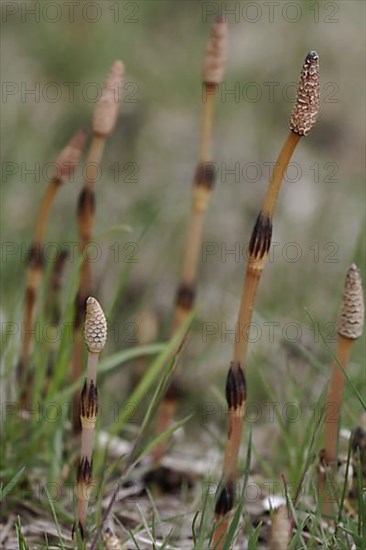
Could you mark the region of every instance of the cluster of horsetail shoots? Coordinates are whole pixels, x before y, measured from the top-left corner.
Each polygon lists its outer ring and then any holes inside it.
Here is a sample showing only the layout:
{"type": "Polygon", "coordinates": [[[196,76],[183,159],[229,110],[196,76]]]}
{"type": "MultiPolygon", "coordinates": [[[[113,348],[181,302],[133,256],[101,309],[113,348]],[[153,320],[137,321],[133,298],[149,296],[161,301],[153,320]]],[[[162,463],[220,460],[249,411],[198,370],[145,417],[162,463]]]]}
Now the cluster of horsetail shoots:
{"type": "Polygon", "coordinates": [[[84,539],[86,535],[86,528],[89,493],[90,487],[92,480],[92,460],[94,432],[97,418],[98,408],[98,397],[96,381],[99,356],[105,345],[107,338],[107,322],[103,311],[97,300],[93,297],[89,297],[86,302],[86,310],[84,336],[85,344],[88,351],[87,370],[87,374],[83,388],[80,395],[81,446],[80,459],[78,467],[77,476],[76,498],[77,502],[76,508],[77,522],[81,536],[84,539]]]}
{"type": "Polygon", "coordinates": [[[290,121],[290,131],[281,150],[271,176],[262,208],[258,216],[250,239],[248,264],[245,276],[237,323],[233,355],[226,382],[226,397],[228,408],[228,433],[223,465],[223,473],[216,503],[215,516],[214,548],[220,550],[223,546],[229,521],[228,515],[234,504],[234,489],[243,425],[247,390],[245,377],[249,329],[252,317],[256,294],[260,279],[267,260],[272,238],[272,221],[280,189],[286,169],[294,151],[301,138],[308,135],[315,124],[319,108],[319,59],[317,53],[312,51],[307,56],[303,66],[295,105],[293,109],[290,121]]]}
{"type": "MultiPolygon", "coordinates": [[[[26,286],[23,321],[23,335],[21,352],[17,368],[17,380],[20,386],[25,382],[24,378],[31,379],[28,375],[29,359],[31,351],[34,317],[38,293],[41,283],[44,270],[44,266],[45,260],[43,254],[44,238],[47,222],[57,191],[63,183],[72,178],[73,174],[79,163],[86,138],[86,134],[85,130],[79,130],[60,153],[55,162],[55,171],[54,175],[50,181],[41,202],[29,255],[26,276],[26,286]]],[[[31,392],[28,384],[27,395],[31,392]]]]}
{"type": "Polygon", "coordinates": [[[361,275],[356,265],[352,264],[347,272],[337,325],[337,331],[338,335],[336,353],[336,361],[332,365],[325,412],[332,411],[331,420],[327,421],[327,413],[325,417],[325,441],[324,448],[321,452],[319,475],[319,492],[323,515],[330,515],[332,506],[331,499],[326,494],[326,479],[328,472],[332,478],[336,469],[338,453],[338,444],[340,421],[340,415],[344,390],[345,378],[338,364],[347,369],[354,342],[362,335],[364,319],[364,302],[361,275]]]}
{"type": "MultiPolygon", "coordinates": [[[[180,285],[177,290],[172,328],[173,333],[180,327],[193,307],[195,302],[197,273],[200,254],[205,214],[209,206],[215,179],[215,172],[212,162],[212,143],[214,104],[218,89],[223,79],[227,54],[227,23],[221,19],[217,19],[213,25],[207,45],[202,68],[202,115],[200,141],[199,158],[195,173],[193,184],[191,206],[180,285]]],[[[158,411],[157,429],[160,434],[170,425],[175,414],[178,396],[180,395],[178,379],[174,379],[171,383],[158,411]]],[[[165,454],[167,444],[163,442],[154,449],[153,458],[157,461],[165,454]]]]}
{"type": "MultiPolygon", "coordinates": [[[[102,90],[101,96],[94,108],[92,129],[93,135],[88,155],[84,183],[78,199],[77,214],[77,221],[79,240],[79,250],[82,255],[91,240],[93,230],[95,213],[95,186],[106,141],[114,129],[118,116],[120,94],[124,69],[122,61],[115,61],[111,67],[110,72],[102,90]]],[[[74,329],[74,345],[72,357],[72,381],[76,381],[80,377],[82,360],[82,328],[86,297],[92,292],[91,281],[91,269],[89,257],[86,254],[81,265],[79,286],[75,306],[74,329]]],[[[73,421],[74,430],[79,431],[78,399],[76,395],[74,399],[73,421]]]]}

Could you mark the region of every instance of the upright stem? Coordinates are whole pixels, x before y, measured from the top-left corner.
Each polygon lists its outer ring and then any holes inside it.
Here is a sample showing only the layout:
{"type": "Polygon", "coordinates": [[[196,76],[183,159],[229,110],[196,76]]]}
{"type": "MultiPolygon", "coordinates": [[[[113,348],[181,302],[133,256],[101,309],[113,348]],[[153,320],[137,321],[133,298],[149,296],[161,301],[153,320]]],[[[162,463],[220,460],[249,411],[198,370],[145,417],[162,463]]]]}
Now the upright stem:
{"type": "Polygon", "coordinates": [[[213,129],[214,107],[215,100],[214,99],[218,89],[218,85],[207,83],[203,83],[204,99],[202,103],[202,117],[201,128],[200,149],[199,156],[200,162],[209,162],[212,158],[212,139],[213,129]]]}
{"type": "Polygon", "coordinates": [[[244,281],[236,329],[234,349],[226,385],[226,394],[228,406],[228,425],[227,442],[224,456],[222,481],[224,486],[218,496],[216,507],[216,528],[214,534],[214,548],[219,549],[223,548],[228,521],[222,521],[232,508],[234,500],[232,492],[237,473],[237,468],[245,413],[246,393],[246,383],[245,376],[249,333],[257,290],[264,267],[267,261],[272,235],[272,220],[281,184],[289,162],[301,136],[290,132],[281,150],[270,180],[262,209],[253,228],[249,246],[249,259],[244,281]]]}
{"type": "Polygon", "coordinates": [[[294,151],[296,148],[302,136],[291,131],[290,131],[279,154],[277,161],[273,169],[271,178],[268,187],[267,192],[261,212],[269,217],[273,216],[277,202],[278,196],[282,182],[290,160],[294,151]]]}
{"type": "MultiPolygon", "coordinates": [[[[202,121],[200,145],[200,157],[193,184],[192,199],[183,264],[181,281],[176,298],[172,327],[172,335],[179,329],[194,305],[196,290],[196,281],[201,248],[202,237],[205,214],[210,202],[214,180],[214,173],[208,161],[211,154],[212,126],[214,95],[206,93],[206,100],[203,104],[202,111],[202,121]]],[[[181,393],[179,389],[180,382],[178,376],[176,375],[166,393],[158,409],[156,429],[158,433],[163,433],[171,424],[174,418],[178,402],[178,397],[181,393]]],[[[157,463],[166,452],[167,442],[163,441],[153,449],[153,459],[157,463]]],[[[207,88],[212,92],[212,85],[205,84],[207,88]]]]}
{"type": "Polygon", "coordinates": [[[215,512],[215,528],[213,542],[215,550],[222,550],[228,525],[227,517],[234,504],[234,482],[236,475],[246,401],[246,382],[245,375],[247,356],[248,334],[252,317],[256,294],[262,272],[267,260],[272,238],[272,220],[280,189],[286,169],[293,153],[302,136],[308,135],[316,122],[319,106],[319,59],[316,52],[310,52],[307,56],[303,65],[297,95],[297,99],[291,115],[290,124],[290,132],[285,141],[271,176],[262,209],[257,218],[251,237],[249,247],[249,258],[239,310],[233,357],[229,370],[226,383],[226,396],[228,407],[228,431],[223,466],[222,483],[218,491],[215,512]]]}
{"type": "MultiPolygon", "coordinates": [[[[196,290],[196,283],[205,214],[211,198],[215,175],[211,162],[212,156],[212,141],[214,110],[215,97],[223,78],[226,59],[227,41],[227,24],[221,19],[217,19],[213,24],[207,46],[202,68],[202,111],[199,153],[199,160],[196,170],[193,186],[192,200],[184,256],[181,281],[177,291],[172,326],[172,335],[176,332],[185,320],[194,305],[196,290]]],[[[157,427],[158,433],[162,433],[172,422],[176,411],[178,396],[181,395],[180,382],[176,374],[159,407],[157,418],[157,427]]],[[[166,442],[162,442],[153,452],[153,458],[158,462],[166,451],[166,442]]]]}
{"type": "Polygon", "coordinates": [[[325,444],[320,453],[318,483],[318,491],[322,514],[331,515],[334,508],[332,500],[334,500],[334,482],[337,465],[341,406],[342,406],[345,379],[339,365],[346,369],[349,363],[351,353],[355,340],[361,336],[363,330],[364,316],[364,305],[361,275],[356,265],[352,264],[347,272],[337,325],[338,335],[336,358],[332,365],[325,412],[325,444]],[[327,485],[327,480],[331,482],[333,486],[327,485]],[[331,491],[327,490],[331,486],[331,491]]]}
{"type": "Polygon", "coordinates": [[[98,397],[96,380],[97,378],[97,369],[99,358],[99,354],[103,349],[105,345],[107,336],[107,323],[102,308],[95,298],[89,297],[86,304],[86,316],[84,337],[88,352],[87,374],[80,398],[81,443],[80,458],[77,473],[76,500],[76,517],[81,536],[84,540],[86,536],[86,529],[89,495],[92,478],[92,462],[94,434],[98,410],[98,397]]]}
{"type": "MultiPolygon", "coordinates": [[[[79,250],[82,255],[91,241],[93,231],[95,215],[95,184],[100,171],[100,166],[107,138],[113,130],[118,116],[120,90],[124,68],[122,62],[116,61],[112,66],[103,88],[101,97],[95,107],[93,117],[93,136],[88,155],[83,188],[79,196],[77,211],[77,221],[79,237],[79,250]]],[[[82,341],[81,328],[84,320],[85,302],[92,289],[91,278],[91,267],[88,255],[85,255],[80,270],[80,276],[78,292],[76,297],[74,323],[74,344],[71,362],[71,379],[73,383],[79,379],[81,373],[82,355],[82,341]]],[[[79,413],[79,398],[76,392],[73,398],[73,408],[72,415],[74,432],[80,431],[79,413]]]]}
{"type": "MultiPolygon", "coordinates": [[[[33,338],[33,328],[35,309],[38,293],[42,279],[44,266],[43,249],[43,241],[48,218],[57,192],[60,186],[68,179],[72,176],[79,162],[86,138],[86,134],[85,130],[78,130],[74,135],[59,155],[55,161],[56,169],[56,174],[50,181],[41,202],[38,214],[28,261],[26,276],[26,287],[23,322],[22,329],[22,346],[19,361],[17,367],[17,380],[19,385],[23,385],[25,381],[25,374],[28,367],[29,360],[33,338]]],[[[31,391],[32,381],[31,373],[28,371],[27,383],[24,387],[21,397],[21,405],[27,406],[31,391]]]]}
{"type": "MultiPolygon", "coordinates": [[[[328,464],[336,463],[338,453],[338,439],[340,423],[340,417],[345,381],[344,375],[338,364],[335,360],[332,365],[332,370],[330,382],[328,390],[327,404],[327,408],[325,412],[325,459],[328,464]],[[328,419],[329,416],[332,420],[328,419]]],[[[339,363],[346,369],[348,366],[351,353],[354,342],[340,335],[337,345],[336,356],[339,363]]]]}

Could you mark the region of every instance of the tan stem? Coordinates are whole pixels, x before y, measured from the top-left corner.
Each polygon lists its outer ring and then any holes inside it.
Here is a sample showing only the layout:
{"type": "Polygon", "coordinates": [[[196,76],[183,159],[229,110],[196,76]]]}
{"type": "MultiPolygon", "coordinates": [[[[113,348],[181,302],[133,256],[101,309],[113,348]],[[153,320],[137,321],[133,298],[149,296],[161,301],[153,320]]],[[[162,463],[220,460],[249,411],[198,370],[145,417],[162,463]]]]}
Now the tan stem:
{"type": "Polygon", "coordinates": [[[250,325],[253,313],[255,300],[260,278],[263,268],[259,269],[254,268],[252,264],[249,262],[245,277],[242,296],[239,310],[238,321],[236,327],[236,331],[233,355],[233,363],[236,364],[241,361],[244,368],[246,358],[250,325]]]}
{"type": "MultiPolygon", "coordinates": [[[[175,401],[164,398],[162,402],[163,406],[160,408],[159,413],[157,418],[156,429],[157,434],[161,434],[165,432],[169,427],[174,419],[177,407],[177,402],[175,401]]],[[[167,441],[162,441],[158,444],[157,444],[153,450],[152,455],[154,461],[158,462],[162,459],[166,452],[167,445],[167,441]]]]}
{"type": "MultiPolygon", "coordinates": [[[[58,168],[57,174],[50,181],[41,202],[35,228],[31,252],[29,259],[27,274],[24,319],[24,330],[25,336],[22,347],[18,370],[18,381],[23,380],[24,376],[24,372],[28,365],[31,348],[32,338],[29,334],[33,328],[34,313],[37,299],[37,295],[41,282],[43,267],[42,248],[44,235],[48,217],[58,189],[62,184],[74,171],[79,161],[86,136],[84,129],[76,133],[59,155],[56,160],[56,164],[58,168]]],[[[32,377],[29,372],[29,382],[23,391],[21,401],[26,403],[31,390],[32,382],[32,377]]]]}
{"type": "MultiPolygon", "coordinates": [[[[79,236],[79,249],[82,254],[90,242],[92,235],[95,217],[94,204],[94,188],[106,141],[106,136],[94,134],[89,150],[85,175],[84,185],[82,193],[88,194],[89,199],[84,203],[84,207],[79,206],[77,223],[79,236]]],[[[74,324],[74,344],[71,362],[71,368],[72,372],[71,377],[73,381],[78,379],[81,372],[82,350],[82,337],[80,325],[84,317],[85,300],[92,291],[91,276],[91,266],[87,256],[81,263],[78,296],[74,324]]],[[[74,421],[73,426],[74,432],[78,432],[80,427],[78,414],[73,414],[74,421]]],[[[77,392],[73,396],[74,408],[77,412],[79,400],[77,392]]]]}
{"type": "MultiPolygon", "coordinates": [[[[252,319],[256,295],[262,273],[268,258],[268,252],[271,244],[272,220],[277,202],[279,192],[288,164],[301,136],[290,132],[285,141],[273,170],[268,186],[262,209],[253,231],[249,252],[250,254],[245,276],[238,317],[232,363],[233,372],[238,372],[241,365],[245,376],[249,330],[252,319]]],[[[236,476],[244,419],[245,402],[241,409],[236,409],[235,424],[229,413],[228,428],[228,436],[225,451],[223,467],[223,480],[233,482],[236,476]]],[[[222,525],[227,529],[227,524],[218,524],[221,515],[216,517],[216,524],[214,541],[224,540],[222,525]]],[[[218,548],[223,548],[219,543],[218,548]]]]}
{"type": "Polygon", "coordinates": [[[290,131],[284,143],[272,172],[262,210],[262,212],[270,217],[273,216],[278,197],[279,191],[290,160],[294,151],[302,136],[301,136],[290,131]]]}
{"type": "MultiPolygon", "coordinates": [[[[22,346],[17,376],[19,383],[24,382],[24,374],[28,366],[33,338],[33,326],[34,316],[38,292],[42,281],[43,269],[42,263],[39,261],[28,267],[26,277],[26,292],[24,308],[22,339],[22,346]]],[[[42,254],[42,243],[47,221],[59,184],[58,180],[55,179],[50,182],[43,198],[41,204],[37,219],[32,246],[39,259],[42,254]]],[[[30,392],[30,388],[26,388],[27,396],[30,392]]],[[[24,405],[28,400],[23,397],[24,405]]]]}
{"type": "MultiPolygon", "coordinates": [[[[329,464],[336,461],[338,452],[338,440],[340,421],[340,414],[342,403],[345,381],[345,377],[338,364],[335,361],[332,366],[332,370],[330,382],[328,390],[327,405],[325,413],[325,459],[329,464]]],[[[345,337],[339,336],[336,354],[337,359],[344,369],[348,367],[350,355],[354,341],[345,337]]]]}
{"type": "Polygon", "coordinates": [[[202,119],[201,126],[200,149],[200,162],[208,162],[212,157],[211,149],[212,147],[212,134],[215,94],[218,86],[204,83],[204,92],[205,96],[202,102],[202,119]]]}
{"type": "Polygon", "coordinates": [[[229,417],[228,422],[228,438],[224,456],[223,471],[223,479],[226,481],[234,481],[236,477],[236,472],[240,447],[241,441],[245,408],[245,404],[241,407],[239,407],[233,411],[228,412],[229,417]]]}
{"type": "Polygon", "coordinates": [[[99,359],[99,355],[100,354],[96,353],[89,352],[88,355],[87,377],[87,381],[88,385],[90,385],[92,381],[95,385],[96,383],[97,369],[99,359]]]}
{"type": "MultiPolygon", "coordinates": [[[[73,338],[73,351],[71,359],[72,368],[71,377],[71,382],[74,383],[79,379],[81,375],[81,371],[83,356],[83,341],[81,325],[75,329],[74,327],[73,338]]],[[[77,390],[73,396],[72,403],[72,424],[74,433],[78,433],[80,430],[80,408],[79,404],[80,400],[79,393],[77,390]]]]}
{"type": "MultiPolygon", "coordinates": [[[[203,226],[206,212],[212,193],[210,189],[197,185],[196,180],[193,185],[191,208],[187,234],[181,281],[183,285],[189,285],[194,289],[197,276],[198,265],[202,240],[203,226]]],[[[203,83],[205,96],[202,102],[202,118],[201,127],[199,160],[200,164],[209,162],[211,160],[213,116],[214,112],[214,97],[218,87],[215,85],[203,83]]],[[[157,433],[161,434],[172,424],[177,406],[177,402],[166,398],[166,395],[162,400],[158,410],[156,427],[157,433]]],[[[190,310],[187,308],[182,308],[180,304],[176,302],[172,325],[172,335],[178,330],[186,318],[190,310]]],[[[154,450],[152,454],[155,461],[159,461],[166,452],[167,441],[162,441],[154,450]]]]}
{"type": "Polygon", "coordinates": [[[45,194],[42,199],[37,219],[34,235],[34,243],[40,245],[43,240],[48,217],[53,204],[55,196],[60,185],[60,182],[56,179],[51,180],[49,184],[45,194]]]}
{"type": "Polygon", "coordinates": [[[201,243],[204,219],[204,213],[200,211],[194,210],[191,213],[186,242],[186,247],[182,275],[182,282],[188,284],[194,284],[196,279],[198,262],[200,254],[201,243]]]}
{"type": "Polygon", "coordinates": [[[91,463],[92,456],[94,436],[94,425],[87,426],[86,428],[83,422],[81,438],[81,448],[80,455],[86,457],[91,463]]]}
{"type": "Polygon", "coordinates": [[[172,325],[172,329],[171,334],[174,334],[179,328],[183,323],[187,317],[189,313],[189,311],[178,306],[176,306],[175,309],[172,325]]]}
{"type": "Polygon", "coordinates": [[[221,517],[223,516],[215,516],[215,522],[217,526],[215,529],[213,539],[213,550],[221,550],[223,549],[227,531],[229,524],[229,520],[227,516],[221,517]]]}
{"type": "Polygon", "coordinates": [[[28,365],[29,358],[34,334],[33,335],[34,329],[33,324],[37,293],[41,283],[42,273],[42,269],[41,265],[30,267],[27,269],[26,284],[26,291],[24,309],[24,314],[22,330],[22,345],[20,365],[21,365],[20,370],[18,373],[18,379],[20,383],[24,377],[24,373],[28,365]]]}
{"type": "Polygon", "coordinates": [[[90,147],[88,155],[86,168],[85,172],[85,176],[84,185],[91,188],[95,183],[100,172],[100,165],[104,150],[106,141],[106,136],[102,136],[94,133],[90,147]]]}
{"type": "Polygon", "coordinates": [[[83,414],[80,415],[81,425],[81,439],[80,464],[84,465],[84,469],[79,467],[76,493],[77,501],[77,516],[83,539],[85,535],[88,506],[88,489],[91,483],[92,479],[91,469],[94,443],[94,435],[96,420],[97,408],[97,400],[96,393],[90,398],[89,393],[92,383],[96,389],[97,368],[99,357],[99,353],[88,352],[87,376],[85,386],[80,398],[80,410],[85,409],[83,414]],[[88,464],[86,469],[85,464],[88,464]]]}
{"type": "Polygon", "coordinates": [[[81,528],[82,538],[84,538],[85,534],[87,518],[88,502],[88,486],[83,483],[78,483],[76,490],[77,505],[76,506],[76,512],[80,530],[81,528]]]}
{"type": "Polygon", "coordinates": [[[336,472],[341,408],[342,404],[345,381],[345,377],[339,366],[338,361],[345,370],[348,366],[354,340],[338,335],[338,340],[336,353],[337,361],[333,361],[331,376],[329,384],[326,404],[324,421],[325,425],[325,441],[323,455],[323,468],[318,477],[319,486],[318,491],[321,504],[322,514],[326,516],[331,514],[333,508],[331,498],[334,494],[334,477],[336,472]],[[327,478],[333,485],[327,487],[327,478]]]}

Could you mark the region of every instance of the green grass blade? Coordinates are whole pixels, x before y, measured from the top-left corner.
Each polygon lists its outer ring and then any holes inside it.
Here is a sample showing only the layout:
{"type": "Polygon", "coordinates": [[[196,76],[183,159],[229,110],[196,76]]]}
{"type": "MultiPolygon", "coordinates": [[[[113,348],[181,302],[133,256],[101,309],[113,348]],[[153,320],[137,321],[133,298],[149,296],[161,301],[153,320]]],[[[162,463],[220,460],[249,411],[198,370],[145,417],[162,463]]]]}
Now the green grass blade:
{"type": "Polygon", "coordinates": [[[50,497],[47,486],[45,486],[46,495],[51,509],[52,514],[55,524],[59,539],[60,546],[62,550],[66,550],[65,549],[62,538],[61,531],[54,505],[51,498],[50,497]]]}
{"type": "MultiPolygon", "coordinates": [[[[145,375],[131,394],[129,401],[135,405],[133,406],[138,406],[141,401],[166,366],[170,359],[175,355],[183,341],[185,336],[194,316],[194,311],[187,318],[181,327],[169,342],[161,353],[148,369],[145,375]]],[[[110,433],[112,437],[118,433],[128,417],[130,411],[126,411],[126,413],[121,415],[118,420],[114,425],[110,433]]]]}
{"type": "Polygon", "coordinates": [[[22,531],[22,527],[21,522],[19,514],[15,526],[17,535],[18,543],[18,549],[21,550],[29,550],[29,548],[28,543],[27,543],[22,531]]]}
{"type": "Polygon", "coordinates": [[[24,465],[13,477],[5,487],[0,489],[0,501],[3,501],[6,497],[12,490],[14,488],[21,477],[25,469],[24,465]]]}

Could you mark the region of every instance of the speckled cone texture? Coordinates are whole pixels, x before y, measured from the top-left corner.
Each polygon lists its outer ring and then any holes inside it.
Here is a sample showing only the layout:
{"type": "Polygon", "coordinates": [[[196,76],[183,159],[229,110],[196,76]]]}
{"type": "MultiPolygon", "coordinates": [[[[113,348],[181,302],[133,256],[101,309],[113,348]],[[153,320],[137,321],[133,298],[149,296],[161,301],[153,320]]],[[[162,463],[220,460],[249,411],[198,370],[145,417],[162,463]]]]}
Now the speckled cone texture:
{"type": "Polygon", "coordinates": [[[290,123],[290,129],[298,135],[305,136],[309,134],[316,122],[318,114],[320,98],[319,89],[319,57],[317,53],[312,50],[307,56],[304,63],[297,93],[296,103],[292,112],[290,123]]]}
{"type": "Polygon", "coordinates": [[[58,156],[55,162],[56,166],[56,178],[58,182],[63,183],[70,178],[79,163],[86,139],[86,131],[82,129],[77,132],[74,135],[66,146],[58,156]]]}
{"type": "Polygon", "coordinates": [[[218,85],[222,82],[225,68],[225,64],[227,56],[227,39],[228,31],[226,22],[219,19],[214,22],[208,42],[202,70],[202,77],[204,82],[208,84],[214,84],[218,85]]]}
{"type": "Polygon", "coordinates": [[[338,320],[338,333],[342,336],[351,339],[356,339],[360,337],[363,331],[364,317],[364,302],[361,275],[355,264],[352,264],[347,273],[338,320]]]}
{"type": "Polygon", "coordinates": [[[107,322],[103,311],[98,301],[92,297],[88,297],[86,305],[86,314],[84,336],[86,345],[89,351],[93,353],[100,353],[103,349],[105,345],[107,337],[107,322]]]}
{"type": "Polygon", "coordinates": [[[112,66],[106,81],[103,87],[101,96],[95,107],[93,118],[93,132],[99,135],[107,137],[113,130],[117,120],[119,108],[119,104],[122,82],[122,78],[124,71],[124,64],[120,61],[115,61],[112,66]]]}

